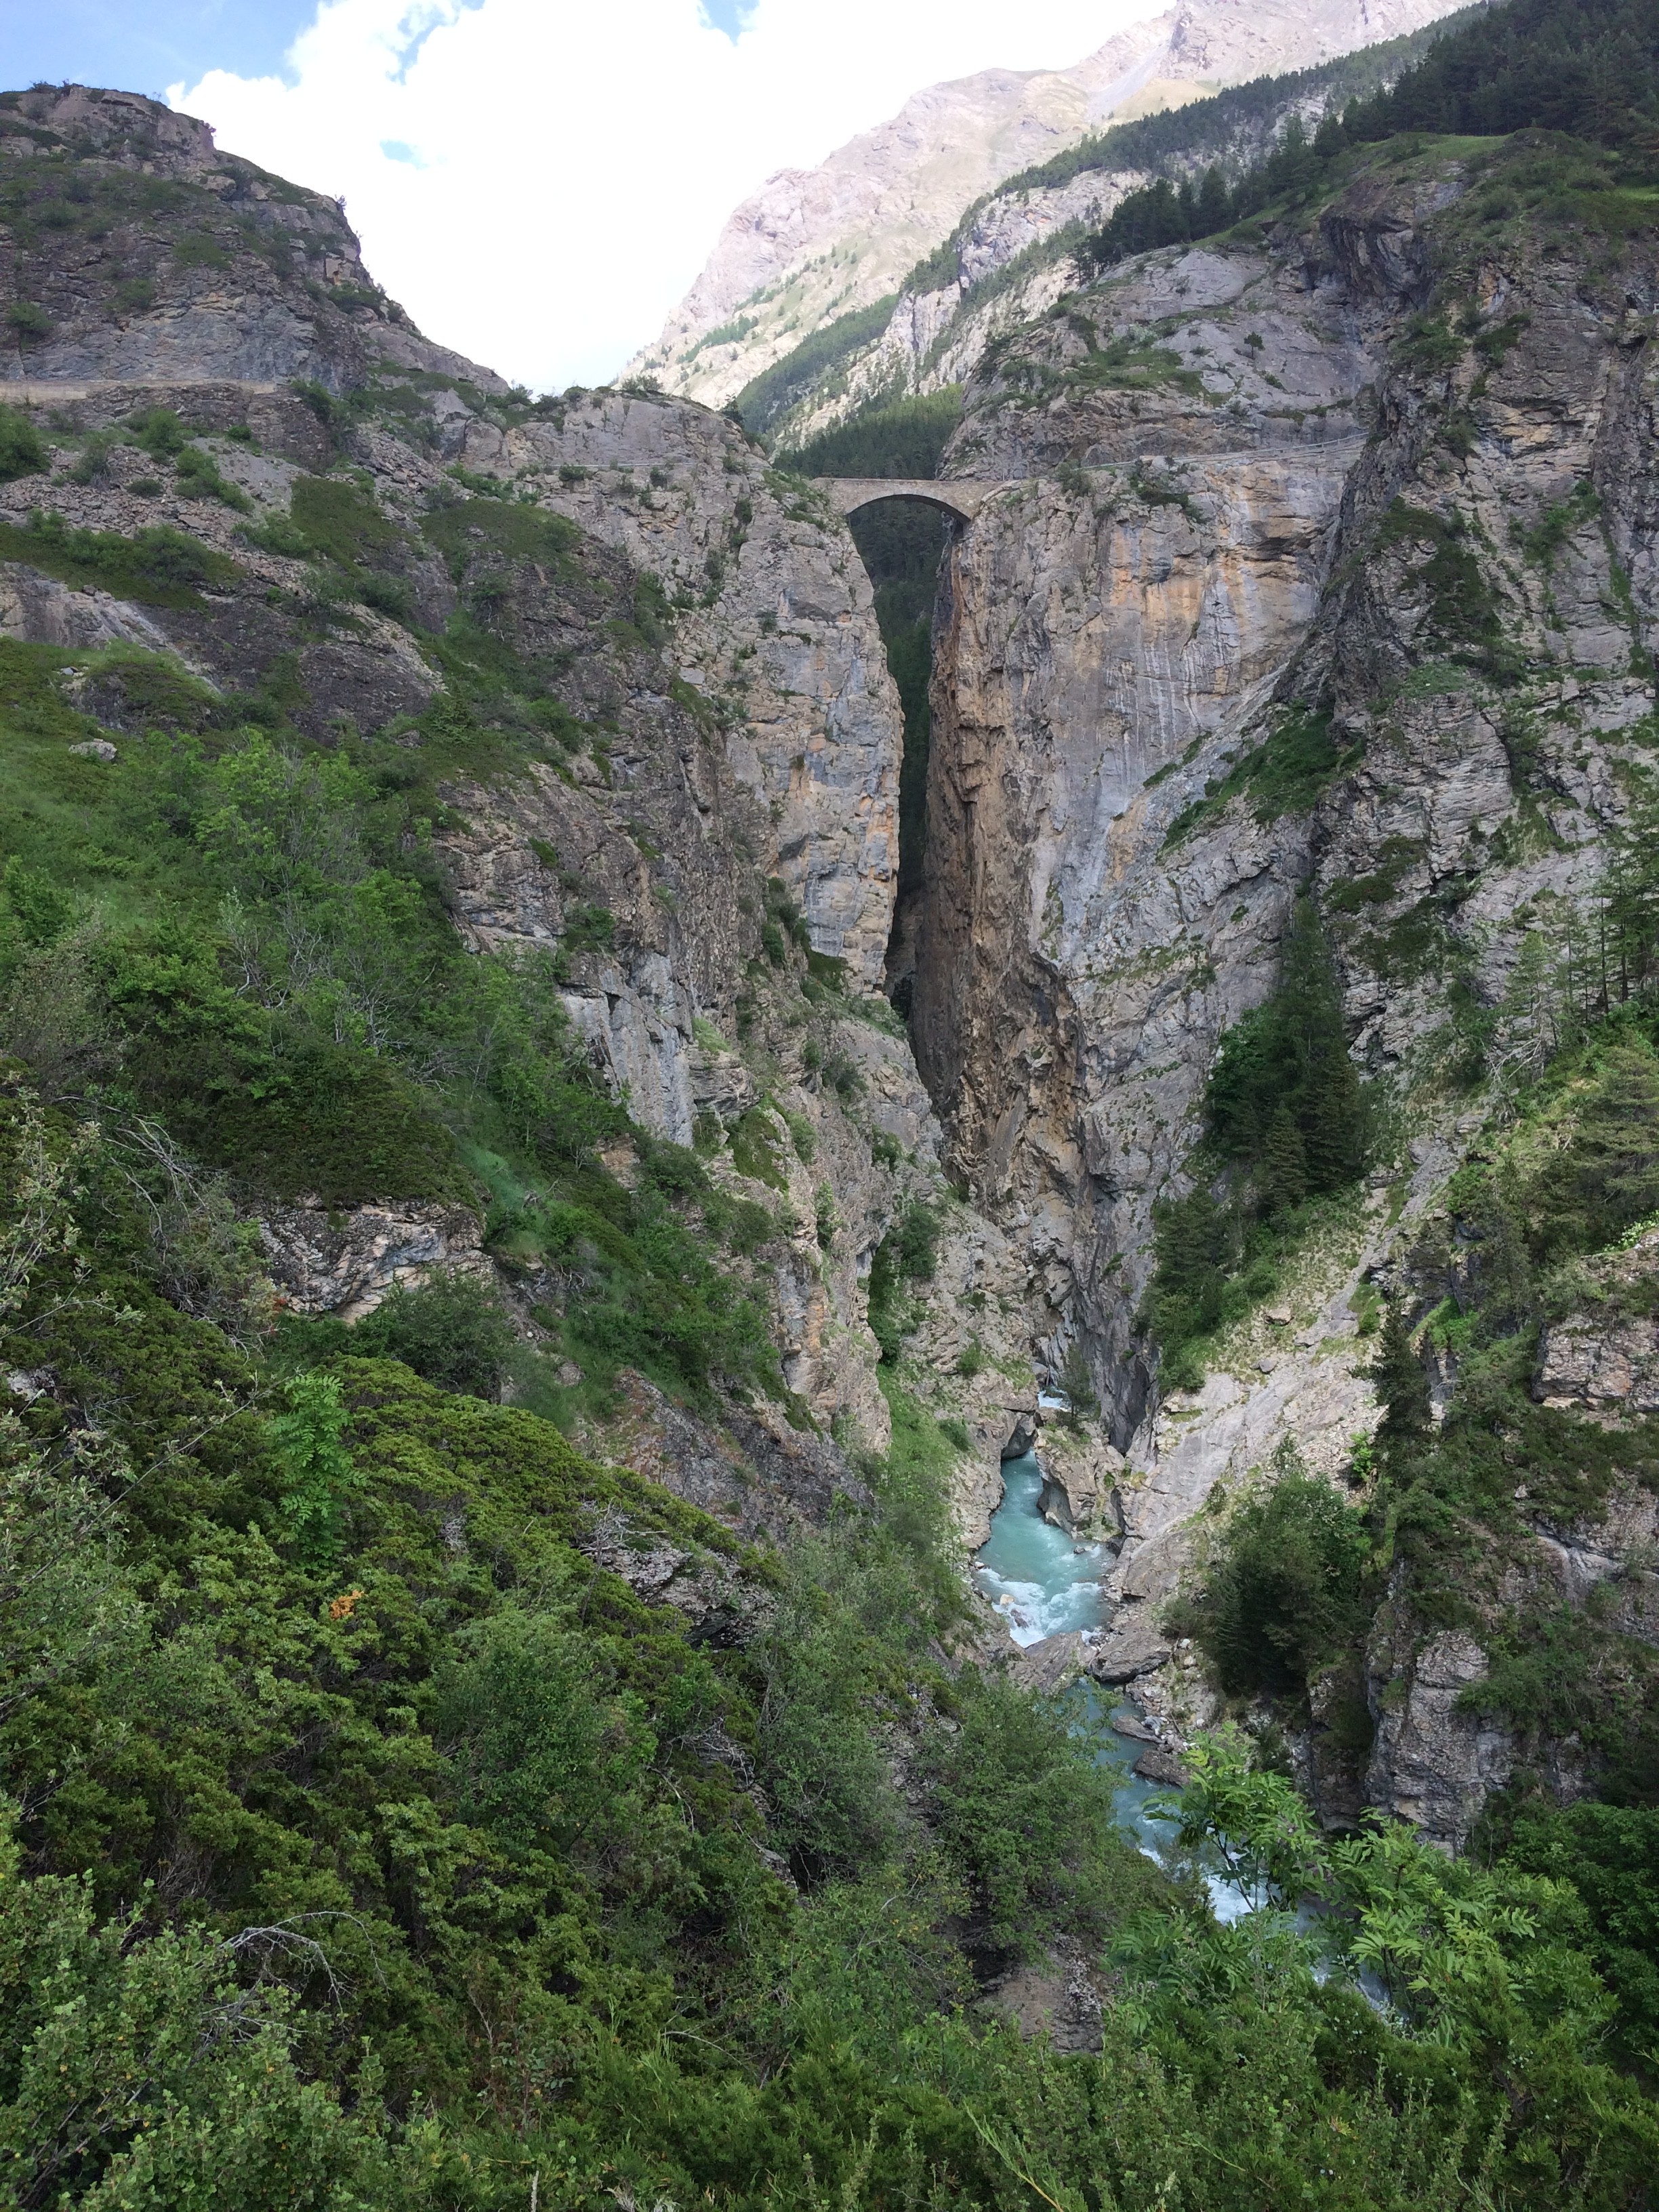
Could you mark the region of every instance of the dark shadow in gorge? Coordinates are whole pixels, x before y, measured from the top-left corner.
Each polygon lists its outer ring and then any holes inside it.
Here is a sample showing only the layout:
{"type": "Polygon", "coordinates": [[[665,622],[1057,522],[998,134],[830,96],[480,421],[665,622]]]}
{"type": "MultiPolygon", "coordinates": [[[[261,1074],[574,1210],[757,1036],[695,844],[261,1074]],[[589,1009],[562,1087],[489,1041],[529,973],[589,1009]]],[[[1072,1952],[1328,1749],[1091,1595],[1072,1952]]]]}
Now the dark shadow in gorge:
{"type": "Polygon", "coordinates": [[[939,564],[953,525],[946,514],[915,499],[893,499],[861,508],[850,518],[849,528],[874,586],[876,611],[890,670],[899,692],[903,718],[903,748],[899,792],[899,873],[893,927],[887,958],[887,988],[895,1007],[908,1019],[914,986],[915,930],[925,860],[926,795],[930,736],[929,684],[931,677],[933,614],[939,564]]]}

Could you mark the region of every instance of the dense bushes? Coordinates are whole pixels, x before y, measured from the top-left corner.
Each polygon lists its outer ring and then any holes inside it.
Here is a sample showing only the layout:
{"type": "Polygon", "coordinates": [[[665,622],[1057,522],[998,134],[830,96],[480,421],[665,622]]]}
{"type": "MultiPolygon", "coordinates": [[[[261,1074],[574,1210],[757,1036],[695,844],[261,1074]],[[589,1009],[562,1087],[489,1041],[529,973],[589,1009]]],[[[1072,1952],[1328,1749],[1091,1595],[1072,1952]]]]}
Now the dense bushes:
{"type": "Polygon", "coordinates": [[[510,1318],[492,1291],[464,1273],[453,1271],[431,1276],[417,1288],[399,1285],[353,1332],[353,1349],[364,1356],[397,1359],[439,1388],[492,1400],[497,1397],[507,1372],[515,1335],[510,1318]]]}
{"type": "MultiPolygon", "coordinates": [[[[864,2203],[1054,2203],[1169,2210],[1172,2172],[1195,2212],[1261,2212],[1318,2175],[1357,2208],[1555,2202],[1635,2212],[1655,2151],[1637,2094],[1595,2055],[1610,2023],[1632,2053],[1644,2034],[1652,1951],[1637,1896],[1613,1868],[1643,1838],[1584,1833],[1584,1899],[1555,1832],[1483,1875],[1394,1836],[1326,1844],[1278,1778],[1200,1747],[1179,1823],[1198,1858],[1224,1850],[1271,1897],[1329,1893],[1344,1975],[1364,1965],[1395,1994],[1393,2018],[1313,1978],[1314,1951],[1273,1920],[1219,1929],[1116,1832],[1095,1723],[942,1662],[964,1601],[949,1554],[939,1426],[895,1395],[894,1452],[875,1503],[767,1559],[639,1476],[586,1463],[534,1413],[435,1389],[400,1364],[289,1334],[283,1385],[156,1292],[146,1207],[85,1126],[35,1109],[13,1085],[0,1125],[0,1370],[25,1379],[0,1430],[0,1778],[24,1811],[0,1877],[0,2149],[13,2193],[161,2212],[197,2193],[234,2212],[307,2202],[496,2212],[538,2198],[600,2212],[619,2189],[751,2212],[864,2203]],[[975,2009],[977,1978],[1061,1940],[1111,1970],[1098,2058],[1025,2045],[975,2009]],[[601,1558],[650,1578],[672,1561],[676,1607],[642,1600],[601,1558]]],[[[1213,1584],[1220,1647],[1245,1670],[1293,1679],[1338,1636],[1358,1550],[1347,1507],[1294,1475],[1243,1511],[1233,1567],[1213,1584]]],[[[441,1318],[454,1287],[396,1303],[383,1348],[439,1359],[465,1348],[441,1318]]],[[[647,1146],[632,1203],[685,1204],[698,1163],[647,1146]]],[[[898,1286],[929,1267],[938,1224],[921,1209],[903,1218],[883,1263],[898,1286]]],[[[49,934],[49,901],[22,882],[8,896],[49,934]]]]}
{"type": "MultiPolygon", "coordinates": [[[[0,1006],[6,1037],[54,1091],[152,1117],[246,1199],[319,1200],[326,1211],[371,1200],[481,1202],[477,1162],[489,1185],[490,1241],[505,1262],[544,1279],[544,1323],[580,1365],[591,1398],[626,1364],[701,1394],[719,1376],[781,1389],[763,1314],[738,1267],[774,1233],[765,1210],[724,1197],[692,1156],[636,1138],[643,1170],[631,1192],[600,1165],[596,1149],[631,1128],[572,1034],[560,994],[568,954],[469,958],[444,913],[429,840],[429,753],[350,744],[329,752],[264,732],[152,733],[123,744],[119,763],[88,772],[63,748],[87,728],[55,692],[40,648],[9,646],[15,774],[0,808],[0,836],[13,848],[0,888],[0,1006]]],[[[398,1354],[459,1386],[428,1328],[398,1354]]],[[[499,1359],[470,1343],[462,1364],[486,1396],[501,1388],[499,1359]]],[[[523,1381],[551,1411],[574,1411],[532,1360],[523,1381]]]]}
{"type": "Polygon", "coordinates": [[[46,450],[28,417],[16,408],[0,405],[0,483],[6,483],[33,474],[44,472],[49,465],[46,450]]]}
{"type": "Polygon", "coordinates": [[[1267,1212],[1304,1194],[1327,1194],[1353,1181],[1364,1164],[1368,1138],[1365,1097],[1347,1048],[1338,986],[1316,910],[1311,900],[1303,897],[1293,908],[1278,987],[1261,1007],[1237,1024],[1224,1036],[1205,1092],[1208,1139],[1223,1161],[1255,1168],[1262,1178],[1262,1203],[1267,1212]]]}
{"type": "Polygon", "coordinates": [[[1370,1546],[1362,1514],[1343,1501],[1328,1483],[1306,1476],[1290,1458],[1281,1459],[1270,1486],[1236,1505],[1194,1589],[1179,1603],[1172,1620],[1200,1646],[1221,1688],[1230,1695],[1297,1692],[1316,1668],[1341,1653],[1359,1632],[1367,1616],[1361,1584],[1370,1546]]]}
{"type": "Polygon", "coordinates": [[[923,1200],[909,1200],[873,1255],[868,1286],[869,1324],[881,1347],[884,1359],[896,1360],[903,1339],[917,1324],[906,1289],[907,1285],[932,1279],[940,1224],[937,1209],[923,1200]]]}
{"type": "Polygon", "coordinates": [[[235,576],[232,562],[170,525],[147,526],[131,536],[67,526],[59,515],[36,508],[27,527],[0,522],[0,557],[21,562],[79,587],[91,585],[141,603],[170,606],[196,605],[203,586],[222,586],[235,576]]]}

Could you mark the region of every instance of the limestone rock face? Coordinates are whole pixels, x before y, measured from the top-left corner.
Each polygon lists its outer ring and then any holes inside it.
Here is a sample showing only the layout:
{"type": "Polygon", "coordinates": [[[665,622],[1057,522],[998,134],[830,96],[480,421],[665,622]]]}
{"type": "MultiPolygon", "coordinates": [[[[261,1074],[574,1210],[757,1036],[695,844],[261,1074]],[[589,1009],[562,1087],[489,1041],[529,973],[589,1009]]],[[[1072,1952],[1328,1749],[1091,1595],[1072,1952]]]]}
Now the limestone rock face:
{"type": "Polygon", "coordinates": [[[1650,1310],[1659,1271],[1659,1231],[1648,1231],[1626,1253],[1584,1270],[1599,1297],[1598,1304],[1547,1324],[1541,1333],[1533,1386],[1534,1396],[1551,1407],[1589,1413],[1607,1420],[1659,1413],[1659,1313],[1650,1310]]]}
{"type": "Polygon", "coordinates": [[[1437,884],[1468,884],[1448,942],[1468,945],[1483,994],[1496,996],[1520,941],[1515,917],[1588,885],[1602,829],[1621,816],[1617,770],[1649,696],[1629,668],[1632,639],[1603,610],[1619,603],[1609,559],[1651,573],[1650,536],[1636,520],[1653,472],[1650,432],[1624,341],[1638,319],[1621,293],[1592,316],[1552,264],[1515,270],[1490,296],[1525,330],[1470,403],[1475,445],[1462,457],[1432,444],[1417,378],[1390,368],[1389,349],[1411,305],[1424,228],[1456,210],[1456,175],[1408,178],[1391,206],[1369,185],[1313,234],[1262,255],[1154,254],[1086,297],[1096,340],[1143,331],[1150,313],[1190,301],[1135,390],[1101,373],[1073,323],[1039,325],[973,392],[951,465],[975,476],[1069,466],[989,503],[953,544],[940,604],[928,837],[914,1024],[920,1062],[947,1125],[951,1158],[1019,1226],[1058,1318],[1073,1304],[1099,1350],[1120,1448],[1144,1418],[1147,1380],[1126,1323],[1146,1280],[1147,1205],[1192,1145],[1197,1097],[1220,1031],[1266,994],[1289,900],[1298,883],[1362,886],[1340,929],[1350,1015],[1370,1066],[1401,1070],[1443,1016],[1440,964],[1390,965],[1389,931],[1432,914],[1437,884]],[[1504,577],[1506,617],[1537,655],[1528,706],[1542,752],[1531,783],[1517,791],[1498,726],[1516,703],[1444,659],[1420,578],[1427,549],[1377,526],[1389,506],[1468,501],[1498,543],[1514,511],[1605,471],[1612,555],[1587,524],[1557,559],[1553,592],[1522,568],[1504,577]],[[1334,686],[1334,738],[1358,757],[1312,811],[1204,799],[1261,742],[1283,696],[1320,681],[1334,686]],[[1538,804],[1558,835],[1522,852],[1498,833],[1538,804]],[[1382,271],[1349,250],[1359,235],[1417,238],[1382,271]]]}
{"type": "MultiPolygon", "coordinates": [[[[1225,1341],[1202,1391],[1163,1398],[1135,1316],[1152,1269],[1151,1205],[1181,1190],[1218,1038],[1271,988],[1291,897],[1315,890],[1338,959],[1354,1054],[1370,1072],[1417,1085],[1455,1048],[1450,984],[1497,1007],[1528,932],[1558,930],[1593,888],[1651,721],[1644,641],[1658,613],[1650,324],[1659,273],[1647,240],[1604,283],[1514,239],[1484,246],[1456,161],[1364,172],[1310,230],[1225,252],[1168,250],[1140,258],[992,352],[972,383],[945,472],[1015,482],[954,535],[938,603],[927,883],[916,916],[914,1036],[955,1170],[1028,1261],[1040,1360],[1083,1341],[1127,1468],[1114,1486],[1122,1540],[1095,1669],[1168,1717],[1205,1713],[1203,1690],[1161,1620],[1195,1561],[1194,1517],[1213,1495],[1267,1479],[1282,1443],[1334,1480],[1376,1419],[1358,1296],[1434,1207],[1478,1126],[1421,1107],[1407,1189],[1371,1193],[1277,1319],[1259,1313],[1225,1341]],[[1451,340],[1429,365],[1409,343],[1426,302],[1455,294],[1486,340],[1451,340]],[[1320,766],[1296,794],[1274,795],[1262,781],[1285,730],[1313,731],[1320,766]],[[1467,547],[1464,597],[1448,596],[1435,553],[1467,547]]],[[[1508,1731],[1480,1712],[1484,1647],[1428,1636],[1403,1598],[1369,1698],[1376,1733],[1364,1794],[1456,1844],[1516,1756],[1508,1731]]],[[[1614,1420],[1644,1411],[1659,1371],[1645,1297],[1612,1287],[1543,1335],[1538,1394],[1614,1420]]],[[[1593,1534],[1538,1528],[1519,1573],[1574,1595],[1612,1577],[1632,1620],[1645,1620],[1638,1552],[1598,1551],[1593,1534]]],[[[1551,1753],[1571,1794],[1571,1747],[1551,1753]]]]}
{"type": "Polygon", "coordinates": [[[914,1030],[920,1063],[975,1187],[1018,1209],[1058,1322],[1079,1275],[1102,1282],[1089,1319],[1113,1349],[1113,1441],[1125,1447],[1145,1407],[1126,1322],[1144,1281],[1146,1206],[1190,1142],[1191,1105],[1220,1031],[1266,992],[1273,944],[1304,860],[1304,824],[1238,818],[1165,854],[1165,833],[1265,700],[1316,617],[1346,478],[1363,448],[1359,399],[1372,363],[1366,315],[1269,254],[1151,256],[1089,299],[1102,334],[1180,308],[1158,377],[1145,392],[1101,385],[1079,331],[1046,324],[1029,341],[1053,398],[1040,412],[1017,396],[1024,372],[1006,355],[955,443],[951,466],[992,476],[1064,466],[990,502],[952,547],[941,593],[928,823],[929,875],[921,914],[914,1030]]]}
{"type": "MultiPolygon", "coordinates": [[[[678,708],[693,719],[702,750],[723,757],[725,775],[752,807],[745,828],[753,866],[784,882],[805,913],[815,950],[843,961],[866,988],[879,983],[888,938],[896,866],[897,774],[902,734],[866,571],[828,505],[772,477],[759,451],[725,418],[654,397],[598,393],[508,428],[463,408],[446,422],[446,446],[457,461],[489,477],[533,483],[544,505],[567,516],[663,589],[674,612],[666,696],[632,697],[635,716],[678,708]]],[[[690,749],[684,760],[700,813],[708,816],[720,802],[690,749]]],[[[624,747],[612,748],[612,781],[627,786],[640,771],[624,747]]]]}
{"type": "Polygon", "coordinates": [[[1487,1656],[1472,1637],[1445,1630],[1412,1650],[1407,1671],[1392,1683],[1394,1695],[1380,1714],[1369,1780],[1369,1800],[1380,1809],[1413,1822],[1428,1838],[1454,1850],[1462,1847],[1490,1792],[1507,1784],[1514,1764],[1514,1739],[1508,1730],[1485,1723],[1466,1704],[1466,1693],[1477,1687],[1487,1674],[1487,1656]]]}
{"type": "Polygon", "coordinates": [[[142,611],[95,587],[76,589],[20,563],[0,563],[0,635],[38,643],[95,649],[112,645],[135,645],[154,652],[167,649],[167,636],[142,611]]]}

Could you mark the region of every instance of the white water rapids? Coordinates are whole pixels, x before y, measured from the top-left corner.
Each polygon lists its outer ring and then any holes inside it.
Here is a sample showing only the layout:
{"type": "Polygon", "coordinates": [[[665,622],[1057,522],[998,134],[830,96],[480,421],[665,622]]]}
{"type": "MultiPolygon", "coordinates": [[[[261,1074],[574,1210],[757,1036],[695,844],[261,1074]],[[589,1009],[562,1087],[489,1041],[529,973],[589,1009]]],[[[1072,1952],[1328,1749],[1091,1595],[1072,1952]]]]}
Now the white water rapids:
{"type": "MultiPolygon", "coordinates": [[[[1106,1546],[1084,1544],[1044,1520],[1038,1507],[1045,1476],[1035,1451],[1003,1463],[1004,1499],[992,1516],[988,1540],[975,1557],[975,1582],[1006,1620],[1012,1639],[1024,1649],[1056,1633],[1101,1626],[1106,1615],[1102,1579],[1111,1561],[1106,1546]]],[[[1146,1855],[1160,1861],[1174,1832],[1170,1825],[1147,1817],[1147,1801],[1169,1793],[1133,1771],[1140,1745],[1109,1731],[1098,1731],[1097,1762],[1115,1773],[1114,1806],[1118,1822],[1146,1855]]],[[[1255,1909],[1255,1900],[1220,1874],[1206,1876],[1214,1916],[1224,1923],[1236,1921],[1255,1909]]],[[[1093,1724],[1117,1711],[1137,1711],[1121,1693],[1090,1684],[1085,1688],[1085,1710],[1093,1724]]]]}

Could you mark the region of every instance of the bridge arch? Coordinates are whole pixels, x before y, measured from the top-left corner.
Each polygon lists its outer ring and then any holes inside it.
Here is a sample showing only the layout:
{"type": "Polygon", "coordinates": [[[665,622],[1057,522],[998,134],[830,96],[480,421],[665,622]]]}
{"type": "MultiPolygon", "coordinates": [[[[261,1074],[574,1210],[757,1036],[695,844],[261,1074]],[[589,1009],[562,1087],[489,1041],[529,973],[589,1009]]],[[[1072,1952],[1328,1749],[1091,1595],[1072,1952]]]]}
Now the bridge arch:
{"type": "Polygon", "coordinates": [[[842,515],[848,517],[881,501],[905,500],[921,502],[959,521],[970,522],[992,494],[1004,488],[1000,483],[979,480],[821,477],[813,482],[842,515]]]}

